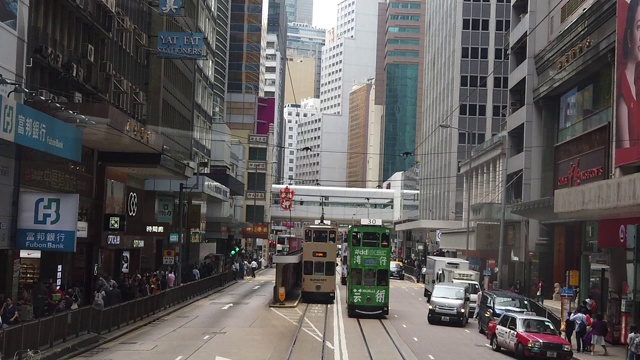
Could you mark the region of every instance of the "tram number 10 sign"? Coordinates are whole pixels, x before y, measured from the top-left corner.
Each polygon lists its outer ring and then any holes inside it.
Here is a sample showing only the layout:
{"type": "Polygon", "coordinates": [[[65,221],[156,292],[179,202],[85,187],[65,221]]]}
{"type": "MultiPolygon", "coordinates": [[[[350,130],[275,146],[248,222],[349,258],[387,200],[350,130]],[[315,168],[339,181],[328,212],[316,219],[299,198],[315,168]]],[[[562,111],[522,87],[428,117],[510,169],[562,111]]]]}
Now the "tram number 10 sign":
{"type": "Polygon", "coordinates": [[[382,219],[361,219],[361,225],[371,225],[382,226],[383,224],[382,219]]]}

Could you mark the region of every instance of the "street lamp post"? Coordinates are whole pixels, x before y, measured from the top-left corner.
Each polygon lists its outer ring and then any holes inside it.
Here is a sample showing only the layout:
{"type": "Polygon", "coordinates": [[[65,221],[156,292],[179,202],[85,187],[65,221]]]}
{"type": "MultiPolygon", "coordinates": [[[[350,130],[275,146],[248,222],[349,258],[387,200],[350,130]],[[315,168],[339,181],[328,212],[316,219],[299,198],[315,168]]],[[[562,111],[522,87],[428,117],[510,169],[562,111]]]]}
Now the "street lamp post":
{"type": "Polygon", "coordinates": [[[472,159],[471,148],[469,144],[471,132],[469,130],[460,128],[454,127],[448,124],[440,124],[439,127],[449,129],[453,129],[467,133],[467,155],[469,163],[468,177],[467,184],[468,182],[467,191],[467,198],[466,221],[466,253],[467,259],[469,258],[470,236],[470,218],[471,196],[472,167],[472,159]]]}

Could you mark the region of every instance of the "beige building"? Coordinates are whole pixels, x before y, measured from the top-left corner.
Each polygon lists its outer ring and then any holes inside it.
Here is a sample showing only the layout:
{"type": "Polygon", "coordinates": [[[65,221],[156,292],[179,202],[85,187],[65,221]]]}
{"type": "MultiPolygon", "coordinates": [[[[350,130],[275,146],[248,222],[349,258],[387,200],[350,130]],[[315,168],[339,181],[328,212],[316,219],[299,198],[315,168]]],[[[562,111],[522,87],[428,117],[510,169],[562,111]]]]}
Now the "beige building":
{"type": "Polygon", "coordinates": [[[354,86],[349,95],[349,123],[347,165],[347,187],[372,188],[381,185],[380,172],[381,129],[383,113],[383,106],[375,106],[375,87],[372,79],[364,84],[354,86]]]}
{"type": "Polygon", "coordinates": [[[307,57],[289,53],[287,58],[285,86],[285,104],[299,104],[303,99],[316,97],[315,96],[316,59],[312,57],[307,57]]]}

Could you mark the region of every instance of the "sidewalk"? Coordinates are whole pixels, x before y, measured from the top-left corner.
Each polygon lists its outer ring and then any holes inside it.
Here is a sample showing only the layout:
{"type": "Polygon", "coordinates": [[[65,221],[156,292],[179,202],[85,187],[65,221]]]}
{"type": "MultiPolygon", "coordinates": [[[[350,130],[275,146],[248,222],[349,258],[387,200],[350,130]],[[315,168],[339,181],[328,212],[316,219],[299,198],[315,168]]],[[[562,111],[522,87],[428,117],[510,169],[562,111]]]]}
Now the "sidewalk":
{"type": "MultiPolygon", "coordinates": [[[[626,345],[612,345],[606,342],[607,349],[609,354],[607,358],[618,359],[627,359],[627,352],[626,345]]],[[[544,299],[544,307],[548,309],[560,317],[561,302],[552,300],[544,299]]],[[[590,353],[574,353],[574,359],[584,360],[587,359],[592,359],[590,353]]],[[[601,346],[597,346],[595,349],[594,356],[603,356],[603,350],[601,346]]],[[[575,336],[572,336],[572,346],[574,350],[576,347],[575,336]]]]}

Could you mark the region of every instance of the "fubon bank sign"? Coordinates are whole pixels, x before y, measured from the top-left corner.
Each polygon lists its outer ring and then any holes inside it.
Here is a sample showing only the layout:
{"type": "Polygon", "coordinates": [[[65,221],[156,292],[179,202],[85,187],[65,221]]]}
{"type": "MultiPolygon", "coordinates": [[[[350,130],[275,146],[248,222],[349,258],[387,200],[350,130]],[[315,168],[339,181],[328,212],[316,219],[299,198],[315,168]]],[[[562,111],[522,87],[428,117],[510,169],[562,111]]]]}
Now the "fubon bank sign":
{"type": "Polygon", "coordinates": [[[73,126],[6,97],[0,96],[0,139],[45,152],[77,162],[81,162],[82,131],[73,126]]]}
{"type": "Polygon", "coordinates": [[[75,252],[79,198],[78,194],[43,193],[37,192],[20,192],[19,199],[17,233],[17,245],[19,249],[64,252],[75,252]]]}

